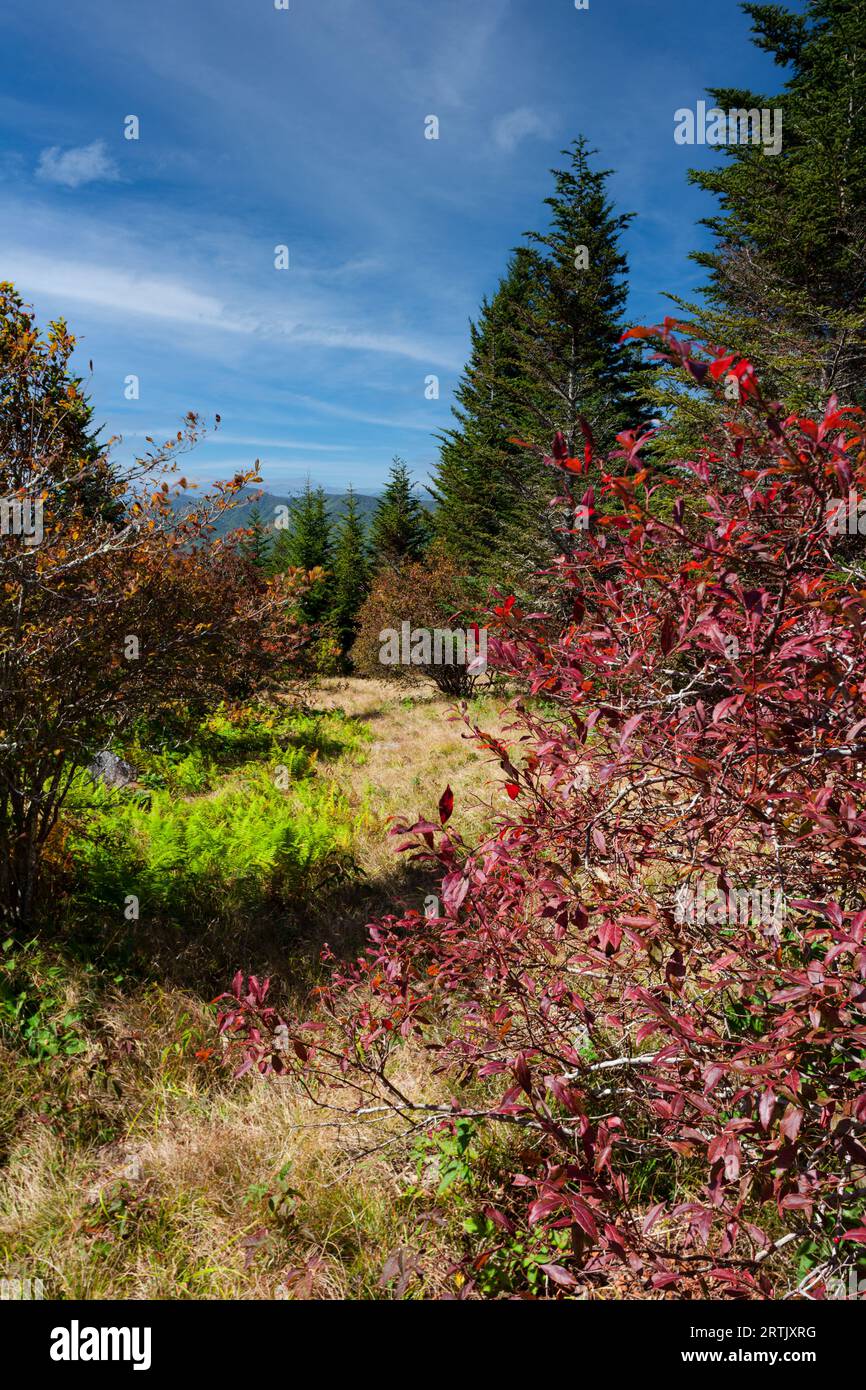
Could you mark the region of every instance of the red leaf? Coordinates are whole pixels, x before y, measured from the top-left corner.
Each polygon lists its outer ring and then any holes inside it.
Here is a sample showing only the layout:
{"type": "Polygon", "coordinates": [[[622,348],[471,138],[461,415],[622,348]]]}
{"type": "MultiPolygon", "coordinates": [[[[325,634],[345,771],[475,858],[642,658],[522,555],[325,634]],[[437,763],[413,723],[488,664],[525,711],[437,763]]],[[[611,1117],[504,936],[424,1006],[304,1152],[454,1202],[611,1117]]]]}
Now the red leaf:
{"type": "Polygon", "coordinates": [[[636,728],[643,718],[643,713],[639,713],[629,718],[626,722],[623,728],[619,744],[620,750],[623,750],[636,728]]]}
{"type": "Polygon", "coordinates": [[[454,796],[452,790],[448,784],[440,799],[438,805],[440,821],[443,825],[448,821],[452,814],[454,805],[454,796]]]}
{"type": "Polygon", "coordinates": [[[780,1127],[783,1136],[793,1143],[796,1139],[803,1119],[803,1111],[797,1107],[789,1106],[781,1122],[780,1127]]]}
{"type": "Polygon", "coordinates": [[[770,1088],[761,1095],[759,1103],[759,1117],[761,1125],[765,1130],[769,1128],[776,1102],[776,1097],[774,1092],[770,1088]]]}
{"type": "Polygon", "coordinates": [[[553,1263],[539,1264],[539,1268],[556,1284],[562,1287],[576,1287],[577,1282],[573,1276],[563,1266],[553,1263]]]}

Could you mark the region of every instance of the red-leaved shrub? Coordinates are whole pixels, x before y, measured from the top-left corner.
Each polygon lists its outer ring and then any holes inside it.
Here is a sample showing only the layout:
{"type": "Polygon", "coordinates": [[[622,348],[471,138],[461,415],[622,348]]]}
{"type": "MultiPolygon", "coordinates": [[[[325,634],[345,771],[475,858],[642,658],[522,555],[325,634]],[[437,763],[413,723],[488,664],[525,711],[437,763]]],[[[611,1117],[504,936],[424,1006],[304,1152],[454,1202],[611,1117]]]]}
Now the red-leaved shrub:
{"type": "MultiPolygon", "coordinates": [[[[409,913],[373,924],[366,953],[350,967],[336,961],[312,1022],[266,1018],[239,982],[221,1023],[232,1044],[261,1070],[296,1068],[308,1089],[331,1102],[390,1107],[415,1124],[463,1114],[523,1130],[528,1140],[488,1216],[499,1234],[570,1232],[570,1243],[546,1272],[560,1291],[608,1279],[623,1264],[648,1291],[696,1283],[705,1295],[776,1296],[797,1287],[786,1245],[812,1253],[818,1297],[832,1269],[854,1261],[866,1240],[866,905],[860,881],[866,855],[864,802],[866,585],[860,560],[826,525],[835,498],[866,492],[866,437],[860,415],[830,402],[821,420],[794,418],[763,398],[750,365],[676,340],[671,321],[649,334],[698,381],[739,380],[728,458],[705,455],[657,474],[645,459],[650,438],[624,434],[602,477],[603,513],[589,487],[555,581],[559,599],[548,615],[526,615],[509,599],[491,616],[490,664],[520,684],[507,743],[474,729],[509,783],[512,810],[491,840],[469,849],[451,827],[452,800],[445,794],[438,819],[397,828],[410,848],[442,865],[441,917],[409,913]],[[393,1081],[395,1053],[410,1039],[420,1040],[452,1085],[451,1108],[423,1107],[393,1081]],[[752,910],[772,896],[773,914],[752,910]]],[[[574,479],[597,463],[564,458],[560,447],[545,462],[574,479]]]]}

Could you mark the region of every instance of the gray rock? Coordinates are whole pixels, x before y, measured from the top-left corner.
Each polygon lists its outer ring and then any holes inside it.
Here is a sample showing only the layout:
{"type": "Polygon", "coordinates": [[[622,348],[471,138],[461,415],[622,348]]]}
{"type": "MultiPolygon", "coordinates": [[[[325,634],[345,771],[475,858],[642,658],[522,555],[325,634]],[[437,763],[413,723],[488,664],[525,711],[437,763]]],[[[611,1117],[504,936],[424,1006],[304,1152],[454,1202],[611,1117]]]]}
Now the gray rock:
{"type": "Polygon", "coordinates": [[[112,788],[123,787],[135,781],[137,776],[136,771],[130,764],[108,750],[104,750],[97,753],[87,769],[92,781],[101,781],[107,786],[112,788]]]}

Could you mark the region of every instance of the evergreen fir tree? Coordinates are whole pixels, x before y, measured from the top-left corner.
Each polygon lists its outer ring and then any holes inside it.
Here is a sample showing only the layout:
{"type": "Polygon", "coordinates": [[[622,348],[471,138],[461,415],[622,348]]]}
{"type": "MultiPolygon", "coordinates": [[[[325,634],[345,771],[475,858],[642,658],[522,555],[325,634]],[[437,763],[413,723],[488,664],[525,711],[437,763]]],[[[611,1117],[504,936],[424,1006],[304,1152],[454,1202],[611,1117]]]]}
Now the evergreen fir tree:
{"type": "Polygon", "coordinates": [[[570,456],[580,452],[583,442],[582,418],[589,424],[599,448],[607,449],[622,428],[637,424],[641,409],[640,398],[646,371],[630,346],[621,344],[627,295],[627,261],[618,242],[635,214],[616,214],[605,190],[611,170],[592,170],[586,141],[579,137],[565,153],[570,156],[570,168],[552,171],[556,190],[545,202],[551,210],[551,224],[547,233],[527,232],[534,256],[535,284],[528,305],[517,314],[517,344],[531,388],[525,401],[539,443],[548,444],[557,430],[563,432],[570,456]]]}
{"type": "Polygon", "coordinates": [[[369,590],[369,568],[364,524],[358,509],[353,490],[350,485],[347,493],[346,506],[337,526],[333,562],[333,577],[330,593],[330,624],[338,639],[342,653],[346,658],[357,634],[357,616],[369,590]]]}
{"type": "Polygon", "coordinates": [[[291,502],[289,534],[290,539],[289,552],[291,564],[308,571],[318,567],[330,570],[332,554],[331,527],[324,490],[320,487],[314,489],[308,479],[300,496],[291,502]]]}
{"type": "Polygon", "coordinates": [[[246,528],[247,534],[240,543],[240,551],[252,565],[263,571],[269,568],[272,546],[272,539],[262,519],[260,509],[257,504],[251,508],[246,528]]]}
{"type": "MultiPolygon", "coordinates": [[[[313,488],[308,478],[303,492],[291,502],[287,527],[280,532],[272,557],[272,568],[276,572],[293,567],[309,572],[318,568],[329,572],[332,568],[331,526],[325,494],[322,488],[313,488]]],[[[322,623],[328,608],[328,575],[313,584],[301,601],[299,611],[303,621],[315,627],[322,623]]]]}
{"type": "Polygon", "coordinates": [[[268,565],[269,574],[275,575],[284,573],[292,567],[291,552],[292,547],[291,530],[291,511],[287,518],[278,519],[275,528],[275,532],[268,565]]]}
{"type": "Polygon", "coordinates": [[[555,189],[546,202],[551,211],[548,231],[527,233],[529,245],[516,250],[496,294],[473,329],[472,354],[457,393],[457,428],[445,435],[432,491],[439,503],[435,528],[453,557],[469,564],[482,581],[527,582],[533,571],[568,546],[567,525],[574,498],[563,508],[551,509],[552,499],[564,491],[563,481],[511,440],[515,437],[548,448],[559,430],[571,456],[583,452],[586,425],[600,451],[609,448],[620,429],[639,424],[645,411],[641,398],[647,373],[631,346],[622,346],[627,264],[618,242],[632,215],[615,213],[605,191],[610,172],[592,170],[586,141],[579,138],[568,151],[569,167],[554,171],[555,189]]]}
{"type": "Polygon", "coordinates": [[[422,505],[415,494],[406,464],[400,457],[394,457],[388,481],[374,513],[371,524],[370,545],[374,569],[386,565],[397,567],[405,560],[416,561],[423,557],[429,541],[429,527],[422,505]]]}
{"type": "MultiPolygon", "coordinates": [[[[861,0],[809,0],[802,15],[775,4],[744,4],[758,45],[790,72],[783,93],[775,99],[738,89],[713,89],[713,104],[724,112],[778,108],[783,118],[781,153],[767,156],[759,144],[727,144],[722,167],[690,172],[690,180],[719,198],[720,212],[705,223],[714,233],[715,247],[692,257],[710,272],[702,305],[675,300],[695,337],[745,356],[755,364],[766,395],[805,411],[816,409],[835,391],[846,404],[866,402],[866,8],[861,0]]],[[[672,457],[694,447],[731,412],[713,406],[704,395],[664,384],[656,400],[674,414],[667,448],[672,457]]]]}
{"type": "Polygon", "coordinates": [[[453,409],[458,426],[441,436],[440,453],[432,494],[438,505],[434,517],[435,534],[468,577],[484,574],[517,507],[520,477],[526,467],[526,451],[510,439],[527,429],[526,413],[516,399],[524,376],[515,336],[516,313],[526,305],[532,284],[533,259],[525,247],[514,251],[507,270],[491,301],[484,300],[478,322],[470,325],[472,347],[470,359],[455,393],[457,404],[453,409]]]}

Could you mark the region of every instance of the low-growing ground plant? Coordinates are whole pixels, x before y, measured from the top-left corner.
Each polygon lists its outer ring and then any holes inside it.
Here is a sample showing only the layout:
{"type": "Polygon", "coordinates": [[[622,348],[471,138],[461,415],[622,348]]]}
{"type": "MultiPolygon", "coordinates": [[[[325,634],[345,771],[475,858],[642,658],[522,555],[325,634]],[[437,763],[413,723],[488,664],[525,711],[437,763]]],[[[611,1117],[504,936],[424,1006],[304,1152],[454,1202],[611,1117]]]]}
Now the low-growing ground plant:
{"type": "Polygon", "coordinates": [[[356,726],[336,714],[315,716],[293,706],[260,702],[256,705],[222,706],[191,726],[183,737],[140,726],[122,750],[137,770],[136,782],[125,788],[109,788],[82,770],[72,782],[61,829],[66,875],[75,886],[76,901],[97,911],[122,915],[125,904],[134,899],[136,920],[166,915],[188,930],[195,922],[267,904],[275,909],[353,873],[352,843],[359,814],[326,776],[319,776],[319,758],[359,751],[364,742],[356,726]]]}

